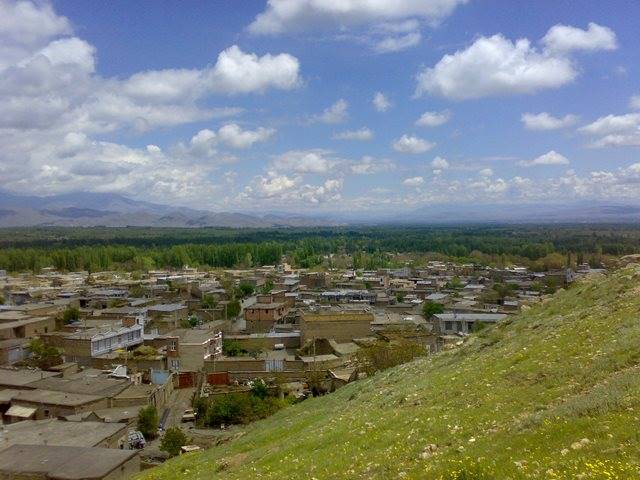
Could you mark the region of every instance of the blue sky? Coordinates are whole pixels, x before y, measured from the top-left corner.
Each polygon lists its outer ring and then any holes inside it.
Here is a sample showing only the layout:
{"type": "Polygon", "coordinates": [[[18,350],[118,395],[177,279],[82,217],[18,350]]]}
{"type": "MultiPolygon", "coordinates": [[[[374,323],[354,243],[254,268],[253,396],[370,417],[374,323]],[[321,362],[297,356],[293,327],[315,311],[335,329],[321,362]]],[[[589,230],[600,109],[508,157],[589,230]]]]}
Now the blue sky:
{"type": "Polygon", "coordinates": [[[566,1],[400,0],[396,2],[320,0],[181,2],[86,1],[0,2],[0,76],[0,189],[42,195],[76,191],[118,192],[137,199],[216,210],[322,212],[347,211],[385,212],[457,204],[569,203],[580,201],[640,203],[640,67],[639,34],[640,3],[633,1],[566,1]]]}

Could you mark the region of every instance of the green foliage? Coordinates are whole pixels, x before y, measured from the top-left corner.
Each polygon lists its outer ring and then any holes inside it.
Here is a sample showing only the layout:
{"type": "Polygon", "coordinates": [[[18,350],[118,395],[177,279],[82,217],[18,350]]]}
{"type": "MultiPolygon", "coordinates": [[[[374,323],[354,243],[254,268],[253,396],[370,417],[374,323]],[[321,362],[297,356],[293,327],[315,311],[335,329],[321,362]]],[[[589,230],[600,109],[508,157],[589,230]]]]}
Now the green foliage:
{"type": "Polygon", "coordinates": [[[260,288],[262,294],[268,294],[273,290],[274,286],[274,285],[273,281],[269,280],[267,280],[264,285],[260,288]]]}
{"type": "Polygon", "coordinates": [[[72,306],[68,306],[64,311],[62,316],[64,324],[67,324],[72,323],[79,320],[80,316],[80,312],[78,308],[79,307],[72,306]]]}
{"type": "Polygon", "coordinates": [[[217,302],[215,298],[212,294],[206,294],[202,296],[201,304],[202,308],[207,309],[212,309],[216,307],[217,306],[217,302]]]}
{"type": "Polygon", "coordinates": [[[251,389],[251,394],[254,396],[263,400],[269,395],[269,390],[264,380],[260,379],[256,379],[252,382],[251,389]]]}
{"type": "Polygon", "coordinates": [[[62,363],[61,352],[55,347],[47,345],[39,338],[34,338],[28,343],[27,348],[31,355],[31,363],[39,368],[44,369],[50,368],[52,366],[62,363]]]}
{"type": "Polygon", "coordinates": [[[182,328],[193,328],[197,326],[202,324],[202,320],[198,317],[195,315],[191,315],[187,317],[189,318],[183,319],[181,320],[180,324],[182,328]]]}
{"type": "Polygon", "coordinates": [[[218,427],[221,425],[240,424],[244,424],[252,422],[259,419],[268,417],[280,409],[288,405],[287,402],[271,396],[266,396],[263,398],[252,394],[234,393],[218,396],[212,400],[208,404],[204,418],[204,422],[205,426],[218,427]]]}
{"type": "Polygon", "coordinates": [[[236,317],[240,314],[241,310],[241,305],[239,301],[240,300],[234,299],[227,304],[227,316],[228,318],[232,318],[236,317]]]}
{"type": "Polygon", "coordinates": [[[395,252],[435,253],[454,258],[463,258],[486,264],[505,265],[512,263],[522,263],[536,269],[561,268],[567,264],[569,252],[596,267],[612,255],[622,255],[640,252],[640,228],[634,225],[574,226],[543,226],[393,227],[262,229],[226,229],[206,228],[198,229],[100,228],[58,228],[4,229],[0,234],[0,268],[12,271],[37,271],[51,265],[62,271],[86,270],[92,272],[114,269],[133,271],[147,271],[153,268],[181,268],[186,264],[204,267],[229,268],[246,266],[277,264],[285,253],[297,267],[309,268],[332,263],[331,254],[348,255],[353,267],[371,269],[390,266],[395,252]]]}
{"type": "Polygon", "coordinates": [[[241,298],[245,298],[252,295],[254,293],[255,289],[253,285],[249,283],[243,282],[241,282],[237,290],[239,295],[241,298]]]}
{"type": "Polygon", "coordinates": [[[167,452],[171,457],[175,456],[179,454],[182,446],[186,445],[188,443],[188,439],[181,429],[177,427],[169,427],[161,439],[160,450],[167,452]]]}
{"type": "Polygon", "coordinates": [[[458,276],[454,276],[450,281],[446,283],[446,288],[456,290],[460,290],[463,286],[461,280],[458,276]]]}
{"type": "Polygon", "coordinates": [[[157,410],[153,404],[140,409],[138,414],[137,429],[142,433],[146,440],[155,439],[157,436],[159,424],[159,419],[157,410]]]}
{"type": "Polygon", "coordinates": [[[247,354],[247,350],[241,347],[241,346],[238,342],[233,340],[223,339],[223,352],[225,356],[231,357],[235,357],[247,354]]]}
{"type": "Polygon", "coordinates": [[[138,347],[133,351],[133,356],[136,357],[154,357],[158,355],[158,353],[157,349],[152,346],[148,345],[142,345],[138,347]]]}
{"type": "Polygon", "coordinates": [[[139,284],[133,286],[129,288],[129,295],[132,297],[137,298],[143,298],[146,292],[145,288],[141,285],[139,284]]]}
{"type": "Polygon", "coordinates": [[[423,315],[427,319],[434,315],[443,313],[444,309],[443,305],[439,303],[431,301],[425,301],[422,307],[422,311],[423,315]]]}
{"type": "Polygon", "coordinates": [[[404,300],[404,295],[402,293],[398,292],[397,294],[396,292],[396,300],[398,303],[402,303],[404,300]]]}

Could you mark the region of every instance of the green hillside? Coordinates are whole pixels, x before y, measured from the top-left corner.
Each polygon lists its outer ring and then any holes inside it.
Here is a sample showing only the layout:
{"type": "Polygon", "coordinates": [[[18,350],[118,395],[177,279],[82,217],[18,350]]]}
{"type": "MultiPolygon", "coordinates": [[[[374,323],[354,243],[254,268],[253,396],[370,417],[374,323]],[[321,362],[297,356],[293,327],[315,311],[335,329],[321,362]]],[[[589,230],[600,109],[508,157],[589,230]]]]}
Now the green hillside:
{"type": "Polygon", "coordinates": [[[556,294],[554,298],[494,328],[484,330],[459,349],[407,364],[345,387],[334,394],[304,402],[247,427],[245,436],[202,453],[185,455],[141,474],[140,478],[311,479],[359,478],[374,479],[503,478],[587,479],[640,478],[640,266],[630,266],[611,275],[595,277],[556,294]]]}

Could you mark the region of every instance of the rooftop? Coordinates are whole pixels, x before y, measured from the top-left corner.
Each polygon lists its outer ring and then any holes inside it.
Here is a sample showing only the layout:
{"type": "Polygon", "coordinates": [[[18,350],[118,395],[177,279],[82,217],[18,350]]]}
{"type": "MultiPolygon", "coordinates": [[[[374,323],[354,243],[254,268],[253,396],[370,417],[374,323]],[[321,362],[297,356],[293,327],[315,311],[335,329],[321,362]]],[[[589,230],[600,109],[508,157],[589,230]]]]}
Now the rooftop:
{"type": "MultiPolygon", "coordinates": [[[[0,449],[18,444],[38,445],[40,449],[44,445],[52,445],[72,447],[92,447],[121,432],[126,433],[127,425],[119,423],[90,422],[71,422],[54,419],[46,420],[24,421],[2,426],[3,428],[0,432],[0,449]]],[[[4,465],[1,460],[0,465],[4,465]]]]}
{"type": "Polygon", "coordinates": [[[99,448],[58,446],[28,445],[16,444],[0,452],[0,477],[4,477],[41,476],[48,479],[63,480],[98,479],[103,478],[120,466],[138,455],[137,451],[99,448]]]}

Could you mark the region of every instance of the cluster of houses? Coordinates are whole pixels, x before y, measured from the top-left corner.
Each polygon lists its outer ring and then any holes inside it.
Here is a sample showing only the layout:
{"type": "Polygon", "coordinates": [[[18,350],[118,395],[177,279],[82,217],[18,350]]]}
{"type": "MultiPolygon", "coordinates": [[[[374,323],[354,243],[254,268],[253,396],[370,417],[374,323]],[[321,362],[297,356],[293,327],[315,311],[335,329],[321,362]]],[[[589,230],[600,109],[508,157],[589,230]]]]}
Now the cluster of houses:
{"type": "Polygon", "coordinates": [[[246,390],[246,383],[259,377],[269,382],[276,378],[296,396],[308,394],[310,374],[321,379],[322,391],[331,391],[361,376],[357,359],[358,350],[377,341],[393,342],[399,338],[415,342],[432,352],[456,343],[480,324],[492,324],[588,272],[588,265],[574,271],[534,273],[522,268],[499,269],[434,261],[421,268],[382,269],[375,271],[332,270],[319,272],[293,269],[283,261],[280,265],[241,270],[205,271],[186,267],[179,271],[68,273],[45,269],[37,275],[0,273],[0,294],[5,301],[0,307],[0,475],[33,473],[43,478],[70,478],[82,468],[91,468],[91,478],[125,478],[141,468],[139,454],[127,443],[141,407],[154,405],[164,419],[181,419],[174,399],[182,389],[207,396],[246,390]],[[43,348],[50,359],[34,351],[34,341],[43,348]],[[438,304],[433,313],[425,313],[428,304],[438,304]]]}

